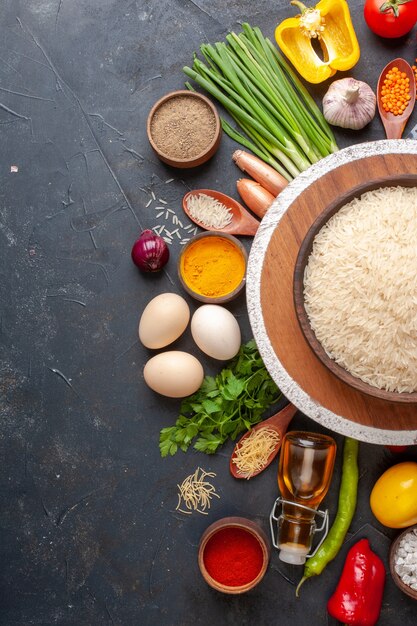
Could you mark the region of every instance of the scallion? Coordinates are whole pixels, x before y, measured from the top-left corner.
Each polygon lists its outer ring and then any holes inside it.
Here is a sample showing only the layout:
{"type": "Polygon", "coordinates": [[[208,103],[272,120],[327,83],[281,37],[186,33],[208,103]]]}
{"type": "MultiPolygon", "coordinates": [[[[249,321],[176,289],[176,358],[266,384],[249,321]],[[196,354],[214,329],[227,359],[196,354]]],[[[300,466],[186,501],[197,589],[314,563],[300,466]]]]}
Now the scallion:
{"type": "Polygon", "coordinates": [[[338,149],[332,132],[320,110],[309,93],[271,41],[264,37],[259,29],[244,23],[240,35],[232,32],[227,35],[226,42],[219,42],[213,45],[203,44],[200,48],[204,61],[195,56],[192,67],[183,67],[184,73],[219,101],[244,133],[244,135],[222,118],[222,126],[225,132],[236,141],[248,148],[278,171],[289,181],[319,159],[338,149]]]}

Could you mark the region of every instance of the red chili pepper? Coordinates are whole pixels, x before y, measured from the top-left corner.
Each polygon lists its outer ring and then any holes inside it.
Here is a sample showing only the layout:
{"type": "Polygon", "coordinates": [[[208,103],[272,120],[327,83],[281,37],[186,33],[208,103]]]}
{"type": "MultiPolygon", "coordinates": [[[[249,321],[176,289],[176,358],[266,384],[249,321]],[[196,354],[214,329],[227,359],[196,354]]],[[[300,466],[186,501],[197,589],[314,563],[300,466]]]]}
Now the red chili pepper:
{"type": "Polygon", "coordinates": [[[357,626],[374,626],[377,622],[380,613],[385,581],[385,568],[381,559],[371,550],[368,539],[361,539],[348,552],[341,577],[334,593],[328,601],[327,610],[331,616],[346,624],[357,626]]]}

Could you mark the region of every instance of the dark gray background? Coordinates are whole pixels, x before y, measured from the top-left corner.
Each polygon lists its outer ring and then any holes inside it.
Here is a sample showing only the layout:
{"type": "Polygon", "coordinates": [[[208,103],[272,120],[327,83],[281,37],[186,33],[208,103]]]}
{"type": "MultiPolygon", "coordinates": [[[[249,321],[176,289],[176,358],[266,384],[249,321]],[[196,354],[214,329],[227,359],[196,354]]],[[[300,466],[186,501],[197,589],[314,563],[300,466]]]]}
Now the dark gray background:
{"type": "MultiPolygon", "coordinates": [[[[327,624],[326,603],[340,573],[347,547],[358,538],[368,536],[374,549],[385,559],[394,533],[377,524],[367,504],[371,488],[381,471],[400,458],[375,445],[361,444],[359,504],[346,547],[320,578],[306,583],[297,601],[294,588],[302,569],[283,565],[274,552],[267,575],[257,589],[243,597],[225,597],[208,588],[198,573],[196,557],[200,535],[211,522],[225,515],[242,515],[258,521],[266,531],[269,512],[277,495],[276,463],[254,481],[233,481],[228,470],[231,444],[211,458],[191,451],[161,460],[158,448],[159,429],[175,422],[180,402],[157,396],[143,384],[142,367],[151,354],[138,343],[137,326],[141,311],[152,297],[165,291],[182,292],[175,274],[179,245],[174,244],[166,274],[148,276],[139,273],[130,260],[130,247],[142,228],[156,225],[154,206],[145,208],[153,192],[181,215],[181,197],[188,188],[214,188],[237,197],[235,185],[240,173],[230,160],[236,145],[224,136],[219,152],[209,163],[194,171],[176,171],[157,161],[146,140],[146,119],[152,104],[166,92],[183,87],[182,65],[190,64],[200,42],[223,40],[228,30],[239,30],[241,20],[258,26],[272,39],[276,23],[295,12],[286,1],[162,0],[2,0],[0,12],[0,174],[1,498],[1,623],[8,626],[49,625],[208,625],[327,624]],[[209,517],[175,513],[177,484],[199,466],[217,473],[214,483],[221,498],[214,501],[209,517]]],[[[363,55],[351,75],[368,81],[375,90],[379,70],[398,54],[412,62],[416,53],[415,31],[401,41],[382,41],[368,30],[362,16],[362,1],[349,2],[363,55]]],[[[380,625],[415,624],[415,604],[396,589],[388,577],[380,625]]],[[[385,137],[378,116],[363,132],[336,131],[339,147],[385,137]]],[[[201,355],[188,332],[173,345],[201,357],[207,373],[216,373],[222,365],[201,355]]],[[[238,317],[245,342],[251,337],[244,296],[227,307],[238,317]]],[[[326,505],[335,513],[341,454],[326,505]]],[[[299,414],[292,425],[320,432],[320,425],[299,414]]],[[[325,84],[309,88],[319,102],[327,88],[325,84]]],[[[192,311],[198,305],[187,297],[192,311]]]]}

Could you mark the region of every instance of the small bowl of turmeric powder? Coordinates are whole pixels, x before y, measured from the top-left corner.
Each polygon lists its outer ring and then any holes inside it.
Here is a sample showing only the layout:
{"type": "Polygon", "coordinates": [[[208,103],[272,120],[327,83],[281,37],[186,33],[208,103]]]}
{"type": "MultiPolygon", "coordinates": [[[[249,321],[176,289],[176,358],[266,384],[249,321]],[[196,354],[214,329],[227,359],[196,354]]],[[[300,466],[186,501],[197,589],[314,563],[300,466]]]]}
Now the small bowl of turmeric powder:
{"type": "Polygon", "coordinates": [[[178,273],[181,284],[187,293],[201,302],[221,304],[231,301],[241,293],[245,286],[246,281],[247,253],[241,242],[235,236],[217,231],[211,231],[196,235],[183,247],[178,263],[178,273]]]}

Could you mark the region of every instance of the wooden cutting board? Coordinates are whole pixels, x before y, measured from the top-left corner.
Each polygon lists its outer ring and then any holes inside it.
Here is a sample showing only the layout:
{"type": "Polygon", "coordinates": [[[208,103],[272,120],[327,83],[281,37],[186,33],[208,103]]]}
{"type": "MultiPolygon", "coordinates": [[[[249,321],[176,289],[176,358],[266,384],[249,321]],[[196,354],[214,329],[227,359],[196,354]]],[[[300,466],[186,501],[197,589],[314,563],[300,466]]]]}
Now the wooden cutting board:
{"type": "Polygon", "coordinates": [[[370,180],[408,173],[417,174],[417,154],[379,154],[346,163],[324,174],[302,191],[290,205],[271,234],[263,259],[260,288],[261,312],[268,339],[279,362],[296,384],[316,402],[338,416],[367,427],[391,430],[414,430],[417,438],[417,405],[394,403],[368,396],[350,387],[334,376],[313,353],[300,330],[293,301],[293,276],[296,259],[302,241],[308,230],[323,208],[354,187],[370,180]]]}

